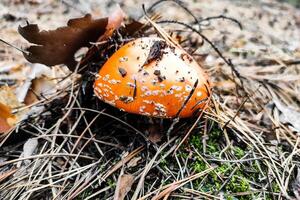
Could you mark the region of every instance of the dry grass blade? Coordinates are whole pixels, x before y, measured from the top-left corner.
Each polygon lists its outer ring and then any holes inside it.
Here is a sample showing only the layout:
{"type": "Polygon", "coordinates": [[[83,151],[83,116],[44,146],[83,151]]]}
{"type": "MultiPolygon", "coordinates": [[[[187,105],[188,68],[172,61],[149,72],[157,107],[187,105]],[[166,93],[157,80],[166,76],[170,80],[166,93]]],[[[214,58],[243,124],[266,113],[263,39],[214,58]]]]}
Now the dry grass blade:
{"type": "Polygon", "coordinates": [[[187,132],[184,137],[177,146],[174,152],[175,155],[176,152],[180,147],[187,139],[188,138],[195,127],[199,122],[204,113],[204,112],[208,107],[211,99],[211,95],[208,100],[207,100],[203,109],[200,113],[196,120],[191,127],[187,132]]]}
{"type": "Polygon", "coordinates": [[[199,178],[205,175],[211,171],[214,170],[214,167],[211,167],[204,171],[188,177],[184,179],[180,180],[170,184],[166,185],[163,187],[159,189],[155,190],[140,198],[137,200],[142,200],[146,199],[152,195],[163,190],[164,191],[160,193],[156,196],[152,198],[157,199],[159,199],[163,197],[167,194],[177,189],[191,181],[199,178]]]}
{"type": "MultiPolygon", "coordinates": [[[[63,86],[46,97],[32,85],[32,93],[35,101],[27,101],[28,105],[11,106],[7,109],[4,95],[0,95],[4,101],[0,101],[0,130],[5,129],[5,133],[0,135],[0,199],[151,199],[297,199],[300,195],[299,189],[300,149],[299,128],[300,92],[299,37],[300,11],[287,4],[274,1],[255,2],[243,1],[236,3],[224,0],[216,1],[194,1],[183,3],[177,0],[159,0],[151,6],[145,1],[145,6],[149,7],[149,17],[142,7],[142,3],[125,0],[122,6],[128,15],[145,16],[139,21],[123,22],[123,15],[117,14],[116,18],[96,21],[87,16],[74,21],[55,33],[63,33],[68,30],[75,34],[67,34],[65,39],[53,32],[39,32],[37,26],[31,24],[24,27],[29,29],[26,38],[40,46],[30,47],[34,54],[26,55],[35,60],[39,56],[50,64],[55,64],[59,60],[72,66],[74,72],[70,73],[65,66],[55,66],[50,69],[58,69],[63,75],[52,79],[63,86]],[[122,112],[96,99],[93,92],[93,83],[98,70],[116,50],[137,37],[160,37],[167,41],[169,46],[182,48],[196,59],[210,76],[212,89],[211,100],[206,110],[198,113],[194,118],[169,120],[151,119],[145,117],[122,112]],[[105,27],[93,33],[92,43],[87,43],[83,46],[93,46],[85,57],[80,54],[77,58],[84,57],[75,68],[73,57],[65,59],[74,48],[70,48],[67,54],[61,53],[71,46],[71,42],[59,47],[59,42],[86,35],[75,28],[88,21],[105,27]],[[11,127],[3,127],[2,120],[17,113],[42,108],[42,113],[30,113],[26,119],[11,127]],[[153,139],[150,126],[155,127],[155,132],[162,136],[158,141],[153,139]],[[46,39],[51,34],[51,44],[31,39],[46,39]],[[231,22],[239,23],[239,19],[243,25],[243,30],[231,22]],[[22,156],[24,146],[28,151],[22,156]],[[96,38],[96,34],[102,34],[101,38],[96,38]],[[35,51],[46,47],[46,51],[35,51]],[[49,50],[58,46],[57,51],[49,50]],[[113,30],[121,25],[121,29],[113,30]]],[[[3,13],[0,32],[6,41],[23,46],[16,29],[25,11],[28,21],[36,21],[48,30],[58,27],[68,19],[78,15],[78,10],[86,10],[94,16],[101,14],[109,15],[111,10],[111,2],[95,1],[91,4],[87,1],[78,1],[75,6],[57,1],[11,2],[5,1],[0,2],[3,13]]],[[[28,53],[8,43],[0,42],[0,91],[4,92],[3,86],[13,90],[22,86],[28,79],[27,70],[34,68],[32,64],[24,63],[23,57],[15,52],[28,53]]],[[[86,38],[82,38],[74,47],[80,47],[79,43],[86,42],[86,38]]]]}
{"type": "Polygon", "coordinates": [[[111,168],[108,172],[104,174],[102,179],[104,179],[104,180],[108,177],[114,172],[120,168],[125,164],[128,162],[143,150],[145,148],[142,146],[138,148],[131,152],[124,158],[111,168]]]}
{"type": "Polygon", "coordinates": [[[12,169],[10,170],[0,174],[0,183],[10,176],[14,174],[17,170],[18,169],[12,169]]]}
{"type": "MultiPolygon", "coordinates": [[[[125,164],[131,160],[134,157],[141,152],[144,148],[143,146],[140,147],[131,152],[124,158],[115,165],[104,174],[101,177],[101,181],[105,181],[109,176],[119,169],[125,164]]],[[[72,193],[68,198],[68,199],[72,199],[79,195],[85,187],[87,185],[91,183],[89,181],[85,181],[85,183],[78,188],[73,192],[72,193]]],[[[89,178],[91,179],[93,176],[89,178]]]]}
{"type": "Polygon", "coordinates": [[[157,158],[166,147],[168,147],[168,145],[174,141],[177,137],[173,137],[173,138],[169,140],[169,141],[162,145],[158,148],[156,153],[152,159],[150,161],[145,167],[143,171],[140,176],[140,179],[137,186],[135,191],[132,197],[132,200],[138,199],[139,194],[142,189],[144,184],[145,178],[148,173],[152,168],[157,158]]]}

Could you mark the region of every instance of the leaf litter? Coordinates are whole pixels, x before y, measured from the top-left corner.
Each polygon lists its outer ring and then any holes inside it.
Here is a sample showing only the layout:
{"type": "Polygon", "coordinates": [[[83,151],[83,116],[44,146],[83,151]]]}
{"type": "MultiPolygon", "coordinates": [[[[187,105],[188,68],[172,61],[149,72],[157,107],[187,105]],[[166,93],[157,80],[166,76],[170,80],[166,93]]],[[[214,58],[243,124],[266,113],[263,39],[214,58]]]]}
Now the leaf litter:
{"type": "MultiPolygon", "coordinates": [[[[93,46],[92,55],[97,51],[102,59],[84,63],[81,79],[69,79],[71,72],[63,71],[56,82],[67,81],[52,94],[46,97],[34,87],[30,89],[36,98],[32,102],[45,108],[37,115],[31,115],[19,124],[18,131],[12,132],[4,137],[0,145],[0,174],[16,168],[15,177],[8,173],[0,184],[1,191],[0,196],[4,198],[42,198],[46,196],[61,199],[92,199],[96,198],[103,199],[112,198],[120,191],[117,187],[122,169],[135,178],[126,196],[130,198],[141,199],[185,198],[230,199],[240,198],[247,199],[259,198],[264,199],[290,199],[297,198],[297,175],[296,170],[299,166],[299,139],[297,133],[297,118],[291,117],[291,113],[299,111],[299,66],[300,38],[298,21],[299,11],[289,5],[268,1],[249,3],[223,1],[217,2],[201,1],[179,5],[187,6],[200,21],[201,33],[208,36],[227,58],[231,58],[240,77],[232,72],[232,67],[226,65],[207,43],[192,48],[195,55],[205,55],[205,67],[215,83],[211,105],[200,121],[194,118],[187,120],[181,120],[172,128],[170,140],[166,140],[165,134],[172,123],[168,121],[160,121],[162,138],[149,139],[148,119],[123,113],[103,104],[93,97],[90,86],[93,81],[92,75],[114,50],[132,37],[132,32],[122,38],[116,31],[109,42],[105,39],[93,46]],[[226,20],[209,20],[204,17],[222,14],[239,19],[243,25],[243,31],[226,20]],[[39,139],[34,154],[26,158],[19,157],[29,139],[39,139]],[[186,143],[175,152],[186,131],[194,127],[186,143]],[[23,160],[27,160],[21,168],[16,164],[23,160]]],[[[188,39],[181,44],[185,48],[190,48],[190,41],[197,35],[172,24],[156,24],[157,20],[155,13],[160,15],[161,19],[181,20],[193,25],[194,20],[178,6],[178,1],[166,1],[155,8],[152,24],[170,34],[180,33],[181,37],[188,39]]],[[[143,12],[130,0],[125,0],[124,5],[129,15],[142,16],[143,12]]],[[[19,73],[21,80],[17,77],[11,89],[16,89],[27,80],[32,84],[41,77],[28,79],[19,73]]],[[[0,54],[9,63],[15,53],[5,47],[5,55],[0,54]]],[[[12,70],[0,73],[6,77],[16,77],[12,70]]],[[[155,34],[157,29],[146,29],[145,34],[155,34]]],[[[20,58],[21,71],[26,69],[20,58]]],[[[60,66],[53,66],[52,69],[63,70],[60,66]]],[[[43,3],[30,6],[40,7],[43,3]]],[[[98,8],[104,10],[102,3],[98,8]]],[[[53,15],[54,11],[44,15],[53,15]]],[[[49,1],[50,6],[56,2],[49,1]]],[[[144,19],[145,24],[150,22],[144,19]]],[[[56,76],[50,80],[56,80],[56,76]]]]}
{"type": "Polygon", "coordinates": [[[105,33],[106,27],[108,23],[108,19],[106,18],[93,20],[91,15],[87,14],[84,17],[70,20],[66,27],[62,27],[55,30],[49,31],[40,31],[39,27],[35,24],[29,24],[25,26],[20,26],[17,31],[27,40],[35,45],[31,46],[27,48],[28,54],[24,54],[25,58],[30,62],[35,63],[41,63],[49,66],[53,66],[59,64],[66,64],[71,70],[75,70],[76,62],[74,58],[74,54],[82,47],[89,47],[91,42],[96,42],[99,36],[105,33]]]}

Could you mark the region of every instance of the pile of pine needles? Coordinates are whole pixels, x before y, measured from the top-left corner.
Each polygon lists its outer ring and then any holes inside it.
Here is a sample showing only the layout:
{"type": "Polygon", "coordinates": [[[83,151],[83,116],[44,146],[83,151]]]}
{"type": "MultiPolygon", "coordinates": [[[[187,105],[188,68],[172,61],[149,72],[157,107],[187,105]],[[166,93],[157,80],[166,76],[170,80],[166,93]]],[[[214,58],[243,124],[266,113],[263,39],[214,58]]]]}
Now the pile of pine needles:
{"type": "MultiPolygon", "coordinates": [[[[213,64],[205,66],[214,85],[210,106],[201,118],[183,119],[174,124],[170,119],[161,120],[124,113],[101,102],[92,94],[93,74],[97,72],[100,61],[96,64],[89,64],[87,73],[79,80],[64,88],[65,96],[46,100],[42,103],[46,108],[40,116],[33,116],[24,121],[1,143],[0,154],[0,198],[5,199],[119,199],[192,199],[291,199],[298,194],[300,182],[297,178],[297,170],[300,164],[299,149],[299,139],[290,122],[284,123],[281,119],[281,115],[293,115],[284,111],[290,105],[299,108],[299,79],[300,73],[298,60],[288,61],[255,59],[255,63],[242,62],[234,64],[209,40],[205,37],[202,29],[212,18],[199,18],[179,1],[173,1],[178,6],[194,18],[190,23],[170,20],[156,20],[154,24],[170,33],[179,35],[188,40],[182,40],[182,44],[190,52],[194,52],[194,57],[203,60],[207,55],[197,54],[196,50],[203,45],[211,46],[211,54],[220,59],[213,64]],[[32,153],[28,158],[21,155],[28,146],[35,146],[32,153]],[[170,128],[174,125],[169,138],[165,137],[170,128]]],[[[159,1],[149,8],[144,10],[144,14],[153,16],[154,9],[165,1],[159,1]]],[[[222,15],[215,19],[225,19],[235,22],[230,26],[242,25],[236,20],[222,15]]]]}

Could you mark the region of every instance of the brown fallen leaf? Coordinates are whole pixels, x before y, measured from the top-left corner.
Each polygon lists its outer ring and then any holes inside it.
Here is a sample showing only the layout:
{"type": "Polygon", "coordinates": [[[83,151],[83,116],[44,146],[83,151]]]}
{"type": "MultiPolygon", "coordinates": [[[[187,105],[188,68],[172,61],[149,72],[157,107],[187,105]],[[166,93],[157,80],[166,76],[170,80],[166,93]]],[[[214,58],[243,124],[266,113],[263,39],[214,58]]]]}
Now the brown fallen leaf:
{"type": "Polygon", "coordinates": [[[114,200],[123,200],[128,192],[129,192],[134,181],[134,176],[130,174],[123,174],[123,171],[121,171],[121,173],[118,179],[118,180],[114,196],[114,200]]]}
{"type": "Polygon", "coordinates": [[[11,109],[6,105],[0,102],[0,118],[4,118],[5,119],[11,117],[12,117],[11,109]]]}
{"type": "Polygon", "coordinates": [[[91,47],[90,42],[96,42],[98,38],[106,32],[106,28],[108,24],[108,18],[92,19],[92,15],[88,14],[84,16],[85,17],[72,19],[68,21],[67,26],[58,28],[55,30],[44,31],[40,31],[40,30],[37,24],[28,24],[25,26],[19,26],[18,31],[25,39],[31,43],[35,44],[26,49],[29,53],[28,55],[24,53],[24,57],[31,63],[39,63],[44,64],[50,66],[61,64],[66,64],[72,72],[76,66],[76,62],[74,58],[74,54],[82,47],[91,47]]]}
{"type": "Polygon", "coordinates": [[[0,102],[0,133],[2,133],[6,132],[11,128],[7,121],[8,118],[13,117],[12,112],[11,114],[11,109],[6,105],[0,102]]]}
{"type": "Polygon", "coordinates": [[[151,121],[151,123],[147,126],[146,131],[147,133],[148,131],[148,137],[147,135],[148,140],[154,143],[157,143],[161,141],[164,135],[162,131],[163,130],[163,126],[158,124],[160,123],[157,121],[151,121]]]}
{"type": "Polygon", "coordinates": [[[143,158],[140,157],[135,157],[133,158],[128,162],[127,167],[129,168],[137,166],[139,161],[143,158]]]}
{"type": "Polygon", "coordinates": [[[148,130],[149,131],[149,135],[148,138],[151,142],[156,143],[160,142],[163,136],[162,131],[161,133],[161,129],[158,128],[153,125],[154,126],[150,126],[148,130]]]}
{"type": "Polygon", "coordinates": [[[151,26],[147,25],[135,20],[133,20],[129,23],[127,25],[126,23],[124,27],[120,28],[122,30],[120,30],[122,34],[122,35],[129,36],[134,36],[139,32],[143,32],[151,28],[151,26]]]}
{"type": "Polygon", "coordinates": [[[3,86],[1,87],[0,88],[0,104],[1,102],[0,109],[0,114],[1,112],[0,121],[0,133],[6,132],[8,130],[21,120],[26,112],[26,109],[21,112],[13,113],[12,115],[12,109],[17,108],[22,106],[22,105],[18,100],[12,88],[11,88],[7,86],[3,86]]]}
{"type": "Polygon", "coordinates": [[[106,29],[105,33],[98,38],[97,42],[99,42],[109,38],[113,33],[116,29],[120,27],[123,21],[126,16],[126,15],[120,7],[118,6],[116,10],[109,16],[108,21],[106,28],[106,29]]]}
{"type": "MultiPolygon", "coordinates": [[[[121,26],[126,16],[122,9],[118,6],[116,10],[109,16],[106,28],[105,27],[105,32],[97,38],[96,42],[98,42],[98,43],[106,40],[110,37],[112,36],[113,32],[121,26]]],[[[96,53],[98,50],[98,49],[97,45],[92,45],[94,46],[91,46],[86,54],[82,59],[80,62],[80,66],[82,66],[88,63],[96,53]]]]}
{"type": "Polygon", "coordinates": [[[4,133],[10,130],[11,127],[10,126],[7,122],[5,118],[0,117],[0,134],[3,133],[4,133]]]}
{"type": "Polygon", "coordinates": [[[174,185],[169,185],[171,186],[167,188],[160,193],[159,193],[150,200],[159,200],[163,198],[165,199],[164,197],[168,197],[166,199],[168,198],[171,192],[172,192],[177,189],[178,189],[178,184],[172,184],[174,185]]]}
{"type": "Polygon", "coordinates": [[[26,95],[25,100],[24,98],[24,103],[27,105],[33,104],[39,100],[39,97],[46,98],[48,94],[54,93],[55,89],[55,85],[53,81],[52,81],[47,77],[40,77],[33,80],[32,81],[31,88],[26,95]]]}
{"type": "Polygon", "coordinates": [[[274,98],[273,101],[277,109],[281,112],[280,117],[280,121],[283,123],[288,123],[291,125],[293,130],[300,133],[300,113],[296,108],[286,105],[279,100],[280,99],[274,98]]]}

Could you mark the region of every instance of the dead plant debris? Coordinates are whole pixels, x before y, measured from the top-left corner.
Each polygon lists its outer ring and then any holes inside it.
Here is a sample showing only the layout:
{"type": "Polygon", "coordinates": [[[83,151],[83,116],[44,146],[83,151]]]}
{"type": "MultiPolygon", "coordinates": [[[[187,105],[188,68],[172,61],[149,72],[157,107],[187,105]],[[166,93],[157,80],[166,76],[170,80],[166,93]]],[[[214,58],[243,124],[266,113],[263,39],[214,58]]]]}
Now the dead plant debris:
{"type": "MultiPolygon", "coordinates": [[[[27,63],[19,52],[5,44],[0,43],[0,134],[0,171],[0,199],[231,199],[299,199],[299,172],[300,166],[299,141],[300,83],[300,38],[299,21],[300,11],[290,5],[272,0],[250,1],[169,1],[145,2],[144,9],[139,1],[125,0],[121,4],[123,11],[111,12],[111,4],[92,0],[82,1],[64,0],[60,2],[52,0],[38,1],[13,1],[3,0],[0,4],[1,39],[16,47],[27,45],[17,32],[21,19],[35,22],[20,27],[20,32],[32,45],[25,56],[29,61],[41,63],[51,66],[27,63]],[[113,53],[129,41],[142,36],[164,37],[169,42],[178,44],[202,64],[210,76],[213,90],[210,103],[200,115],[187,119],[156,119],[125,113],[98,100],[93,93],[93,83],[100,68],[113,53]],[[74,54],[83,46],[89,47],[88,53],[82,56],[79,64],[74,61],[74,54]],[[124,21],[124,12],[130,17],[124,21]],[[68,26],[62,25],[70,18],[68,26]],[[80,18],[83,13],[91,13],[80,18]]],[[[160,57],[159,51],[153,50],[148,62],[160,57]]]]}
{"type": "Polygon", "coordinates": [[[108,18],[92,19],[92,15],[88,14],[81,18],[73,19],[69,20],[67,26],[59,28],[55,30],[47,31],[40,31],[38,25],[34,24],[30,24],[23,26],[19,26],[18,31],[23,37],[31,43],[36,44],[26,48],[27,54],[25,52],[24,56],[29,62],[34,63],[41,63],[50,66],[61,64],[66,64],[71,70],[75,70],[76,62],[74,56],[77,50],[78,50],[82,47],[90,47],[90,42],[96,42],[99,37],[105,33],[108,22],[108,18]]]}

